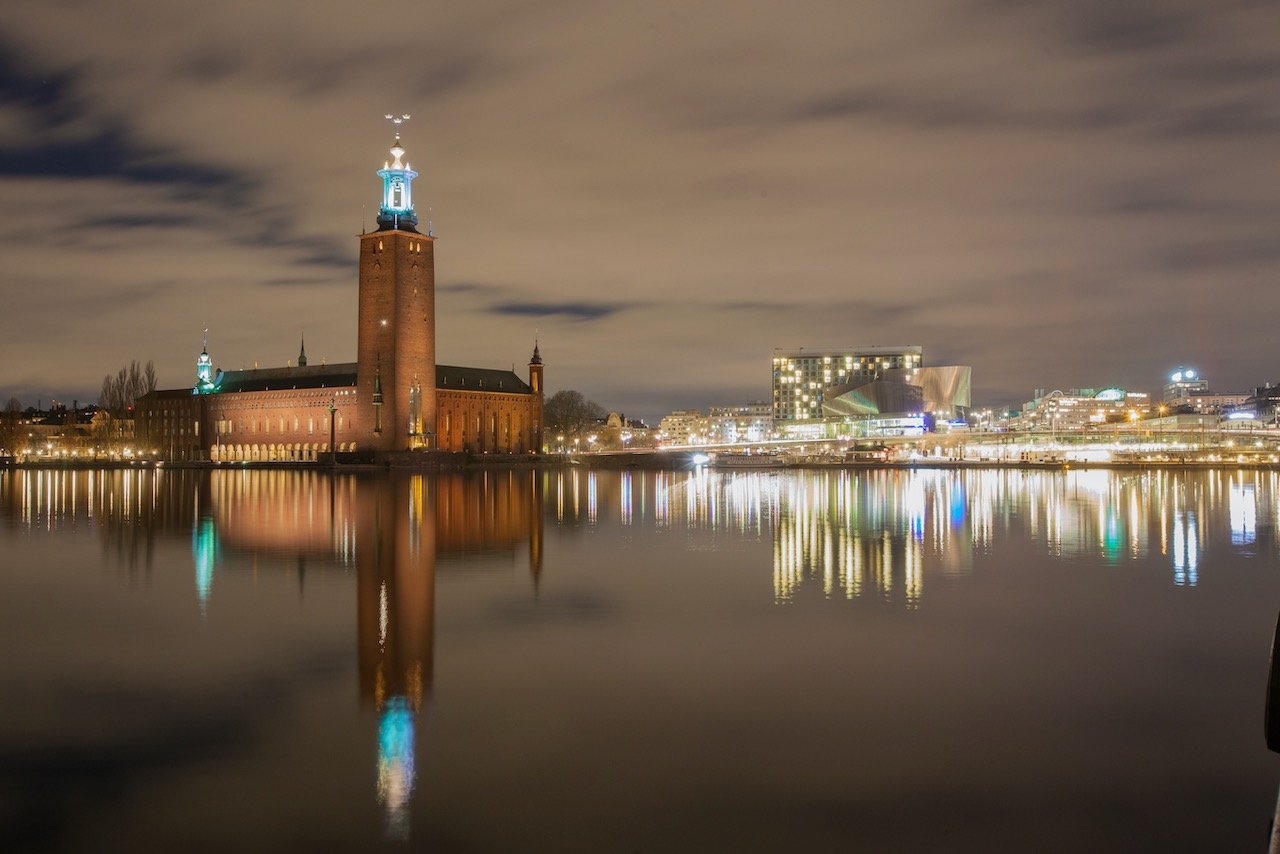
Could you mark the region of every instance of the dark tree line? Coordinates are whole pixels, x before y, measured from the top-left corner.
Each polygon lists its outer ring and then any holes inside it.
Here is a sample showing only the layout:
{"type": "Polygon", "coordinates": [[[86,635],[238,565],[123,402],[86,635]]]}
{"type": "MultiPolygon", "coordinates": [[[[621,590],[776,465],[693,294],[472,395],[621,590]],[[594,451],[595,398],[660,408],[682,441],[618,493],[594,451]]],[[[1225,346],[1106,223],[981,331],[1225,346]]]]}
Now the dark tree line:
{"type": "Polygon", "coordinates": [[[22,406],[17,397],[10,397],[0,415],[0,454],[15,454],[20,434],[20,423],[22,415],[22,406]]]}
{"type": "Polygon", "coordinates": [[[123,367],[114,375],[108,375],[104,378],[98,404],[109,411],[114,416],[123,418],[137,399],[154,390],[157,384],[157,379],[153,361],[148,361],[145,366],[141,366],[136,359],[127,366],[123,367]]]}
{"type": "Polygon", "coordinates": [[[546,399],[544,403],[543,416],[545,429],[552,433],[568,434],[578,431],[607,416],[607,411],[598,404],[585,398],[580,392],[573,390],[562,390],[546,399]]]}

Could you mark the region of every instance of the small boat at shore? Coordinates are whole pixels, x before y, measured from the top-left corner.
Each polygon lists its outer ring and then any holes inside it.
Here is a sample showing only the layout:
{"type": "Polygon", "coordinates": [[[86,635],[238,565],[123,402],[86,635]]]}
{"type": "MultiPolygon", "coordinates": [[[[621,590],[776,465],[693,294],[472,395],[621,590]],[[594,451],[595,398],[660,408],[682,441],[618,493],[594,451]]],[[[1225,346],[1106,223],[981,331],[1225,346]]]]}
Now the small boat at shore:
{"type": "Polygon", "coordinates": [[[774,468],[783,466],[784,462],[781,457],[769,454],[733,453],[716,453],[710,461],[711,467],[736,469],[751,468],[774,468]]]}

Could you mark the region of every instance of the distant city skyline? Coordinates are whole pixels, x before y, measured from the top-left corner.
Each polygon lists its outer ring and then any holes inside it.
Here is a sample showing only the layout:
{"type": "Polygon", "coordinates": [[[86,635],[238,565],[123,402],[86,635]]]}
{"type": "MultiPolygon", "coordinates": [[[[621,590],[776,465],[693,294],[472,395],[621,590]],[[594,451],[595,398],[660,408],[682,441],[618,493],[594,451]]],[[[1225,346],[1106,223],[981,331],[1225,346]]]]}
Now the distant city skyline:
{"type": "Polygon", "coordinates": [[[537,336],[547,363],[548,392],[572,388],[612,409],[652,420],[675,409],[768,399],[774,348],[838,349],[907,341],[924,346],[925,365],[971,364],[975,406],[1019,405],[1037,388],[1115,386],[1158,393],[1173,369],[1193,365],[1217,391],[1240,392],[1280,377],[1269,348],[1277,245],[1280,117],[1274,92],[1280,8],[1255,2],[1154,2],[851,4],[650,3],[620,10],[574,0],[554,8],[504,0],[436,8],[206,4],[177,13],[167,4],[59,6],[16,0],[0,24],[0,151],[1,397],[95,401],[103,375],[134,359],[155,361],[161,388],[189,383],[206,326],[213,363],[226,368],[279,365],[295,357],[303,330],[313,363],[355,358],[356,234],[373,224],[374,169],[392,136],[385,112],[413,114],[403,133],[419,178],[414,201],[436,234],[440,362],[520,367],[537,336]]]}

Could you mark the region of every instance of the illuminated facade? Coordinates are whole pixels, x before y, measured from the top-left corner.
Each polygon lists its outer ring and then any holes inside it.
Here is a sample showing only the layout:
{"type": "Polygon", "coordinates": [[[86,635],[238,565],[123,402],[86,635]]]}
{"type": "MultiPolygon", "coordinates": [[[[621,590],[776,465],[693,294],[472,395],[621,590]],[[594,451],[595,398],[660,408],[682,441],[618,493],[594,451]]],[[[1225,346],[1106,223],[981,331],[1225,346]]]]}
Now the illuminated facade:
{"type": "Polygon", "coordinates": [[[827,389],[822,406],[824,418],[925,414],[937,420],[965,419],[971,404],[971,368],[967,366],[937,366],[928,368],[892,369],[881,372],[875,379],[832,386],[827,389]]]}
{"type": "Polygon", "coordinates": [[[659,423],[659,443],[666,445],[682,445],[701,442],[705,440],[706,418],[700,410],[677,410],[662,418],[659,423]]]}
{"type": "Polygon", "coordinates": [[[434,234],[418,232],[411,186],[417,175],[403,159],[405,151],[397,134],[389,160],[378,173],[383,185],[376,230],[360,235],[356,362],[324,365],[309,365],[302,346],[296,366],[216,372],[206,344],[197,361],[194,388],[152,392],[137,403],[137,432],[142,442],[169,459],[210,459],[216,461],[307,461],[322,453],[398,453],[429,449],[453,452],[523,454],[542,449],[543,359],[535,345],[526,380],[512,371],[440,365],[436,361],[435,337],[434,234]]]}
{"type": "Polygon", "coordinates": [[[793,352],[775,351],[772,368],[772,409],[774,421],[781,422],[822,418],[825,390],[831,386],[844,386],[860,384],[877,379],[883,372],[893,369],[910,369],[920,367],[923,359],[923,347],[907,346],[854,348],[848,350],[811,352],[800,350],[793,352]]]}
{"type": "Polygon", "coordinates": [[[1035,398],[1024,405],[1019,415],[1009,421],[1009,427],[1016,430],[1054,432],[1075,432],[1117,421],[1136,420],[1146,417],[1151,404],[1149,395],[1113,387],[1100,390],[1086,389],[1055,390],[1047,393],[1042,389],[1037,389],[1035,398]]]}
{"type": "Polygon", "coordinates": [[[1163,390],[1163,407],[1169,412],[1195,414],[1222,414],[1245,403],[1250,396],[1246,393],[1232,393],[1224,394],[1211,391],[1207,380],[1193,369],[1187,368],[1178,368],[1170,377],[1163,390]]]}
{"type": "Polygon", "coordinates": [[[766,441],[773,436],[772,406],[764,401],[741,405],[711,407],[705,416],[700,410],[678,410],[660,419],[657,441],[663,446],[749,443],[766,441]]]}
{"type": "Polygon", "coordinates": [[[1248,396],[1233,409],[1228,418],[1249,420],[1269,424],[1275,424],[1280,423],[1280,384],[1272,383],[1268,383],[1256,388],[1254,394],[1248,396]]]}
{"type": "Polygon", "coordinates": [[[738,406],[710,407],[706,421],[706,434],[712,443],[736,443],[765,441],[771,437],[773,430],[772,406],[768,403],[756,402],[738,406]]]}
{"type": "Polygon", "coordinates": [[[1166,403],[1171,403],[1190,396],[1209,393],[1209,386],[1207,380],[1191,368],[1180,368],[1171,374],[1169,381],[1164,387],[1163,398],[1166,403]]]}

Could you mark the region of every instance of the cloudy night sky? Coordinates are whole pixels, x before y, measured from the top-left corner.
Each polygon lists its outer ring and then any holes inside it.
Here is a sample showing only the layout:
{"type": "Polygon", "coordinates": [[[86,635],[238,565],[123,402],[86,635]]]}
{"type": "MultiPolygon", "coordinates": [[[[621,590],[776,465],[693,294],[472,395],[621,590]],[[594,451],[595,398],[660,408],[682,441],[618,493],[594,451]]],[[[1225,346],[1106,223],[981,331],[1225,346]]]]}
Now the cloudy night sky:
{"type": "Polygon", "coordinates": [[[374,218],[392,130],[383,113],[412,113],[404,134],[420,217],[435,221],[439,361],[523,370],[536,334],[543,344],[549,389],[576,388],[607,407],[653,418],[673,409],[767,398],[773,348],[923,344],[927,364],[972,364],[976,405],[1022,402],[1035,387],[1120,386],[1155,392],[1171,368],[1190,363],[1226,392],[1280,379],[1274,353],[1280,232],[1280,12],[1275,1],[1061,0],[596,3],[583,0],[473,0],[463,3],[8,2],[0,26],[0,341],[0,396],[95,401],[103,375],[134,358],[155,361],[163,387],[190,385],[205,325],[214,362],[222,368],[281,365],[295,356],[302,329],[312,361],[354,361],[357,233],[374,218]]]}

